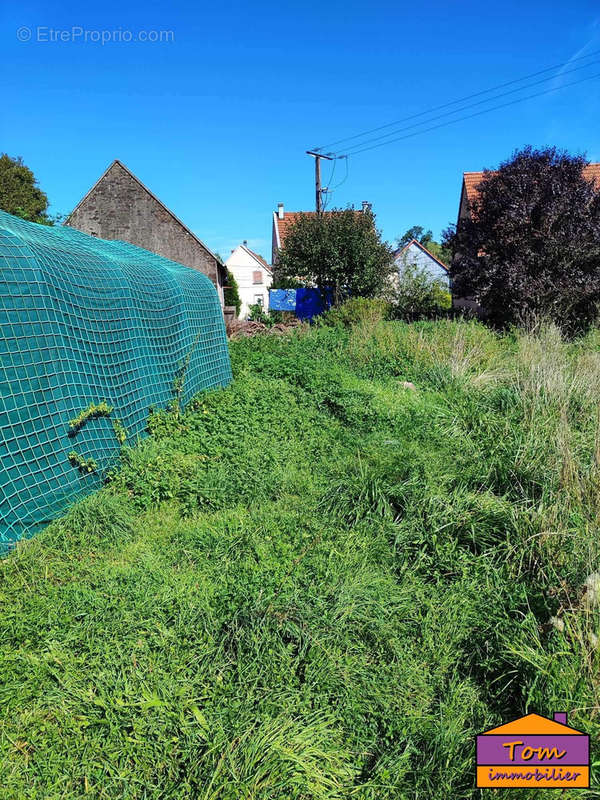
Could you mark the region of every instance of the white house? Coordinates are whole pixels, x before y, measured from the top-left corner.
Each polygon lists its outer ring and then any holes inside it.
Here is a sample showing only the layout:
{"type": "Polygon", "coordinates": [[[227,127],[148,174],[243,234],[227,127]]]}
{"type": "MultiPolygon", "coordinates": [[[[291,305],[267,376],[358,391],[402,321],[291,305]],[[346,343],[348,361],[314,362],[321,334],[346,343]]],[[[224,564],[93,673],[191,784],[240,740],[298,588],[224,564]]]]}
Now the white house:
{"type": "Polygon", "coordinates": [[[413,239],[394,253],[394,260],[397,266],[399,276],[407,266],[415,265],[419,268],[425,270],[434,279],[438,280],[449,288],[449,280],[448,267],[415,239],[413,239]]]}
{"type": "Polygon", "coordinates": [[[235,248],[225,263],[226,267],[234,276],[238,285],[241,302],[240,317],[245,318],[249,312],[249,306],[259,304],[268,310],[269,291],[272,281],[272,269],[262,257],[248,248],[246,240],[235,248]]]}

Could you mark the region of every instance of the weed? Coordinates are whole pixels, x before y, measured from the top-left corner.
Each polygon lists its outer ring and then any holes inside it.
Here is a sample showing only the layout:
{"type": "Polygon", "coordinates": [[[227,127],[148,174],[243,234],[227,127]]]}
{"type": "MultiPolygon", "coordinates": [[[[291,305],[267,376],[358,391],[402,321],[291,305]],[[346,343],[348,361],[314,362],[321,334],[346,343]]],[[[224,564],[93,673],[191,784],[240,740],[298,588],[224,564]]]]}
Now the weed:
{"type": "Polygon", "coordinates": [[[85,423],[91,419],[102,417],[109,417],[113,410],[113,407],[108,405],[105,400],[98,403],[90,403],[88,407],[80,412],[77,416],[69,421],[69,426],[71,435],[75,434],[85,423]]]}
{"type": "Polygon", "coordinates": [[[115,436],[120,446],[124,445],[127,439],[127,431],[120,420],[115,417],[112,421],[113,431],[114,429],[115,436]]]}
{"type": "Polygon", "coordinates": [[[68,455],[70,463],[78,468],[80,472],[90,474],[97,471],[98,466],[96,461],[92,458],[86,458],[82,456],[75,451],[71,451],[68,455]]]}
{"type": "Polygon", "coordinates": [[[107,487],[78,504],[31,541],[23,541],[0,565],[0,695],[3,705],[0,765],[3,798],[122,798],[129,800],[276,800],[373,800],[474,798],[475,737],[480,731],[530,711],[550,715],[566,708],[574,725],[590,734],[593,760],[598,760],[600,685],[598,678],[600,619],[595,593],[599,568],[600,332],[568,343],[549,325],[499,335],[474,322],[442,320],[406,324],[363,314],[342,324],[318,325],[280,337],[262,336],[230,343],[235,382],[223,391],[201,393],[182,409],[183,381],[175,386],[176,408],[151,414],[148,440],[123,450],[107,487]]]}

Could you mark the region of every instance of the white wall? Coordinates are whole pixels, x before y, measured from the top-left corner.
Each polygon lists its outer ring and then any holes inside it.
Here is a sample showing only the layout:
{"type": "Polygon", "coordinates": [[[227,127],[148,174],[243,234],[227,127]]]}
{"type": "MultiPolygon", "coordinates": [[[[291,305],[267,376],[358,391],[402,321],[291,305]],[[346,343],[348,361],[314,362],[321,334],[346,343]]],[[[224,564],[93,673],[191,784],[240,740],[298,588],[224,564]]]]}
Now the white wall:
{"type": "Polygon", "coordinates": [[[430,274],[432,278],[442,281],[447,287],[449,284],[449,277],[447,271],[438,263],[420,248],[413,243],[394,258],[400,275],[405,266],[415,264],[420,268],[425,270],[430,274]]]}
{"type": "Polygon", "coordinates": [[[238,246],[224,263],[234,276],[238,285],[241,302],[240,318],[245,318],[249,310],[249,306],[255,304],[258,296],[262,296],[264,309],[268,311],[269,299],[269,291],[272,281],[272,274],[242,246],[238,246]],[[261,283],[256,285],[253,281],[253,273],[261,271],[261,283]]]}

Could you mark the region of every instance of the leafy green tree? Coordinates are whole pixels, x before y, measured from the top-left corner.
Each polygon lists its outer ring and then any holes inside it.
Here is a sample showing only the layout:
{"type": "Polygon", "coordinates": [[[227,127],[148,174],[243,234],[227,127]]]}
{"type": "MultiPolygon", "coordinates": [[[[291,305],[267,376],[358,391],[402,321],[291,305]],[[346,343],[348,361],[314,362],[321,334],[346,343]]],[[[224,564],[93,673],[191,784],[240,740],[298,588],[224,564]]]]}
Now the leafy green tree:
{"type": "Polygon", "coordinates": [[[470,210],[472,216],[461,221],[456,231],[447,238],[456,255],[452,264],[453,290],[456,296],[473,298],[484,310],[492,322],[503,325],[520,322],[534,315],[551,319],[566,331],[585,328],[597,319],[600,296],[600,192],[582,173],[588,162],[583,157],[570,155],[553,147],[541,149],[526,148],[516,152],[495,171],[486,171],[470,210]]]}
{"type": "Polygon", "coordinates": [[[273,279],[270,288],[273,289],[295,289],[304,288],[307,286],[306,281],[300,280],[294,276],[289,276],[279,273],[275,267],[273,274],[273,279]]]}
{"type": "Polygon", "coordinates": [[[372,212],[359,212],[352,209],[337,209],[318,215],[302,215],[297,218],[286,235],[285,245],[274,273],[274,282],[280,286],[288,282],[298,282],[304,286],[333,289],[334,304],[338,304],[348,297],[374,297],[384,289],[393,270],[392,249],[381,239],[381,233],[377,230],[372,212]]]}
{"type": "Polygon", "coordinates": [[[235,306],[236,312],[236,317],[238,317],[241,309],[241,300],[239,294],[239,288],[236,280],[233,274],[228,269],[227,274],[227,285],[224,291],[224,302],[225,306],[235,306]]]}
{"type": "Polygon", "coordinates": [[[39,187],[33,173],[23,162],[21,157],[13,158],[4,153],[0,157],[0,209],[30,221],[50,225],[54,223],[53,219],[49,217],[47,211],[49,203],[47,196],[39,187]]]}
{"type": "Polygon", "coordinates": [[[402,236],[397,238],[397,242],[398,248],[402,248],[407,244],[414,239],[427,248],[429,248],[429,244],[433,241],[433,232],[429,229],[426,231],[422,226],[415,225],[408,229],[402,236]]]}
{"type": "Polygon", "coordinates": [[[432,240],[426,246],[430,253],[447,266],[450,266],[452,259],[452,252],[450,247],[432,240]]]}

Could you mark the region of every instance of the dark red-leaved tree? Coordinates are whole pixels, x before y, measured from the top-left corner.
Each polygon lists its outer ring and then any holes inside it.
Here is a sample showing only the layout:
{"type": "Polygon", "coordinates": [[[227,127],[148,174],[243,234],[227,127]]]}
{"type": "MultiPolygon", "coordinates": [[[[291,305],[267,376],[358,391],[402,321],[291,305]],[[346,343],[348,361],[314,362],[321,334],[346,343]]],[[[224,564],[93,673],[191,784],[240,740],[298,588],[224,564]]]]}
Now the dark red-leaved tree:
{"type": "Polygon", "coordinates": [[[552,319],[567,331],[584,329],[597,318],[600,304],[600,189],[584,176],[584,169],[588,163],[583,157],[572,156],[555,148],[535,149],[529,147],[517,152],[496,171],[486,171],[475,199],[471,204],[471,217],[459,222],[456,231],[447,233],[445,244],[451,247],[454,257],[452,266],[453,292],[456,297],[473,297],[493,322],[502,325],[521,322],[533,315],[552,319]]]}

